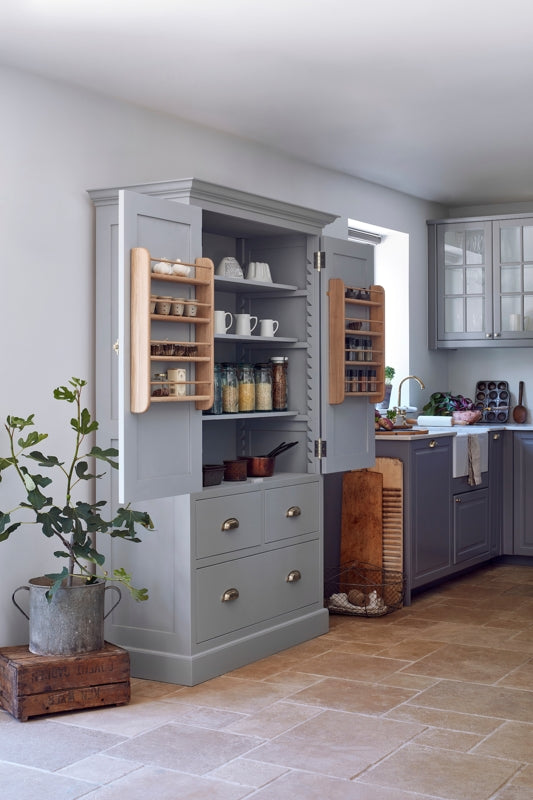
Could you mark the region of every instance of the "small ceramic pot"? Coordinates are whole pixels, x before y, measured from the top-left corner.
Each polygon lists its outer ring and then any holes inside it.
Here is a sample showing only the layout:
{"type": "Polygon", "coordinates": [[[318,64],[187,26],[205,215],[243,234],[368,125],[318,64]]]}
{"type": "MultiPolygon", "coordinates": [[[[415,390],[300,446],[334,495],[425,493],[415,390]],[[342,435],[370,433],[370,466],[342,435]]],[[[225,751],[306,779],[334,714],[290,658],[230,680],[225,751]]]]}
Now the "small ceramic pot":
{"type": "Polygon", "coordinates": [[[156,314],[163,315],[170,315],[172,297],[158,297],[156,302],[155,309],[156,314]]]}
{"type": "Polygon", "coordinates": [[[182,298],[175,298],[171,305],[171,314],[178,316],[183,316],[185,303],[182,298]]]}
{"type": "Polygon", "coordinates": [[[185,301],[185,316],[190,317],[196,317],[198,312],[198,306],[196,301],[185,301]]]}

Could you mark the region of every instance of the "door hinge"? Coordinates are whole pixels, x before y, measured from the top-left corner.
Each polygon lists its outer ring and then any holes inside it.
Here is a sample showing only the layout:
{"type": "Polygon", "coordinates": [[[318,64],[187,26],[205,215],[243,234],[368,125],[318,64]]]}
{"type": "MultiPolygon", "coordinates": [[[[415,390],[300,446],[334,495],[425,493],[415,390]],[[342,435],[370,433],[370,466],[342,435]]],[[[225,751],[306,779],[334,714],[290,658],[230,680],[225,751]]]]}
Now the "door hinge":
{"type": "Polygon", "coordinates": [[[315,457],[319,458],[323,458],[327,456],[327,441],[325,440],[319,439],[315,441],[315,457]]]}
{"type": "Polygon", "coordinates": [[[325,269],[326,265],[326,256],[325,251],[314,251],[314,267],[317,271],[321,271],[325,269]]]}

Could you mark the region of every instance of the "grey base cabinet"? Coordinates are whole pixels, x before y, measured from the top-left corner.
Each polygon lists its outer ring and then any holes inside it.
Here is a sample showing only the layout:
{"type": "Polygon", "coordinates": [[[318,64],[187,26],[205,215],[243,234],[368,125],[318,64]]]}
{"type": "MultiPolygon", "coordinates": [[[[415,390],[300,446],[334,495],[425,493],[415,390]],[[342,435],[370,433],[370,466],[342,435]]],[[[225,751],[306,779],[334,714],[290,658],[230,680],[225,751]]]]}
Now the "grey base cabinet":
{"type": "Polygon", "coordinates": [[[533,483],[533,431],[521,433],[513,433],[513,551],[512,555],[525,556],[533,556],[533,494],[531,490],[533,483]]]}
{"type": "MultiPolygon", "coordinates": [[[[89,192],[96,208],[96,415],[101,423],[96,442],[103,448],[118,447],[120,453],[119,476],[106,476],[109,505],[130,501],[150,512],[157,529],[136,546],[110,540],[107,563],[131,570],[135,585],[147,586],[151,599],[138,605],[126,597],[107,621],[106,638],[130,650],[133,676],[192,685],[321,634],[328,630],[328,613],[323,606],[323,475],[370,466],[374,463],[373,406],[366,397],[350,397],[336,405],[329,404],[328,279],[337,277],[350,286],[368,287],[373,281],[373,251],[370,246],[323,237],[323,230],[336,216],[193,179],[182,180],[89,192]],[[201,353],[210,351],[214,362],[261,364],[278,355],[288,358],[288,410],[209,414],[191,402],[152,402],[141,414],[131,399],[136,364],[147,363],[155,374],[173,366],[183,353],[175,353],[169,362],[151,350],[155,340],[180,344],[201,341],[201,353]],[[162,259],[194,265],[196,259],[210,259],[214,266],[214,309],[280,322],[275,336],[214,332],[209,303],[200,303],[206,335],[194,338],[183,319],[166,319],[150,311],[148,302],[135,304],[130,255],[140,247],[148,251],[148,265],[162,259]],[[229,482],[203,489],[201,466],[268,452],[284,440],[298,445],[277,458],[273,477],[229,482]],[[249,279],[248,264],[268,264],[271,280],[249,279]],[[143,358],[137,358],[133,329],[146,330],[143,358]],[[233,271],[218,269],[229,260],[233,271]]],[[[150,300],[187,291],[194,298],[194,276],[179,286],[156,273],[150,275],[150,300]]],[[[143,375],[143,386],[154,385],[154,375],[143,375]]]]}
{"type": "Polygon", "coordinates": [[[489,490],[485,488],[453,495],[453,541],[454,551],[453,556],[454,564],[462,564],[478,558],[485,560],[491,556],[491,533],[489,521],[489,490]]]}

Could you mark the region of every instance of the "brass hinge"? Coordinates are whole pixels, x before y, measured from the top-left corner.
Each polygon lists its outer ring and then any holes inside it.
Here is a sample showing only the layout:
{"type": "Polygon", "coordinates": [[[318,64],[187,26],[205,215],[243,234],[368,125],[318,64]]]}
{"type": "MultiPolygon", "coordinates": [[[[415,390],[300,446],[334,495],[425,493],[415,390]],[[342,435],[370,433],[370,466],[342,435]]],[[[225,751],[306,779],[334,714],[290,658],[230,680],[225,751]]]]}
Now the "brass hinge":
{"type": "Polygon", "coordinates": [[[327,440],[317,439],[319,440],[315,440],[315,457],[322,458],[326,457],[327,453],[327,440]]]}
{"type": "Polygon", "coordinates": [[[317,271],[321,271],[325,269],[326,265],[326,255],[324,251],[314,251],[314,267],[317,271]]]}

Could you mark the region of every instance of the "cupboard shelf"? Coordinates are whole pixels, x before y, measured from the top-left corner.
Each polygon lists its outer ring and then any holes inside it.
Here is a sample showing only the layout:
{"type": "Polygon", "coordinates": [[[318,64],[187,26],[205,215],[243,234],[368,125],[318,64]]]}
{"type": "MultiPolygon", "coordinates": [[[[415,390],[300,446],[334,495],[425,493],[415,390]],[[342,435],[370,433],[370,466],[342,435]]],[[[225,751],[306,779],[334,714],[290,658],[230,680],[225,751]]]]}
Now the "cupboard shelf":
{"type": "Polygon", "coordinates": [[[253,281],[242,278],[228,277],[215,275],[214,280],[215,290],[226,290],[236,293],[249,294],[253,294],[257,293],[262,294],[273,292],[294,292],[298,290],[298,286],[271,282],[253,281]]]}
{"type": "MultiPolygon", "coordinates": [[[[209,409],[213,400],[213,350],[214,264],[209,258],[197,258],[194,264],[184,264],[194,268],[194,277],[151,273],[151,262],[162,261],[172,264],[183,263],[162,258],[153,258],[146,248],[136,247],[131,249],[131,371],[130,408],[132,413],[143,413],[147,411],[151,403],[172,402],[195,402],[197,410],[209,409]],[[155,298],[151,288],[154,281],[181,287],[186,286],[195,293],[192,298],[202,310],[203,316],[199,317],[154,314],[150,313],[150,304],[155,298]],[[151,344],[168,344],[168,340],[152,338],[153,326],[163,322],[181,323],[194,326],[195,338],[185,341],[172,341],[171,344],[187,346],[194,345],[202,348],[203,355],[183,356],[179,355],[151,354],[151,344]],[[188,363],[194,372],[194,381],[189,375],[185,381],[178,382],[186,391],[194,387],[191,394],[171,394],[167,396],[154,396],[151,389],[158,383],[151,380],[150,369],[152,362],[188,363]]],[[[169,386],[173,386],[176,382],[169,381],[169,386]]]]}
{"type": "Polygon", "coordinates": [[[347,286],[341,279],[333,278],[328,282],[329,314],[329,403],[333,405],[342,403],[348,397],[368,397],[369,401],[375,403],[380,402],[384,395],[384,361],[385,339],[384,290],[381,286],[372,285],[367,289],[347,286]],[[368,354],[364,348],[350,346],[346,341],[346,337],[352,337],[356,343],[361,339],[371,340],[372,346],[372,359],[367,361],[362,359],[347,360],[347,353],[368,354]],[[368,375],[358,376],[350,375],[350,371],[364,373],[369,368],[375,369],[376,375],[371,377],[376,391],[366,391],[368,375]],[[351,316],[351,310],[354,306],[361,310],[361,316],[351,316]],[[358,386],[362,381],[366,390],[353,389],[354,382],[358,386]],[[363,294],[363,297],[347,297],[346,293],[363,294]],[[348,327],[357,323],[358,327],[348,327]]]}

